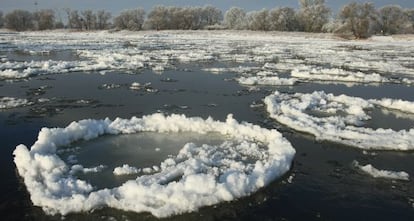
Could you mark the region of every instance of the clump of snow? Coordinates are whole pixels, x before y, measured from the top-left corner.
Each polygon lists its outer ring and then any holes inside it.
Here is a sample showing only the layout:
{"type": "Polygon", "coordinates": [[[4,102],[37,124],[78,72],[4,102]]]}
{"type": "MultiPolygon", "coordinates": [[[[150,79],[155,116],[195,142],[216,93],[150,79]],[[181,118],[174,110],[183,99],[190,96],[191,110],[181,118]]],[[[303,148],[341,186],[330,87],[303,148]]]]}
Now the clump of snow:
{"type": "MultiPolygon", "coordinates": [[[[278,131],[266,129],[246,122],[238,123],[230,114],[225,122],[215,121],[210,118],[204,120],[196,117],[188,118],[183,115],[177,115],[165,116],[161,114],[154,114],[139,118],[106,120],[83,120],[69,124],[66,128],[44,128],[39,132],[38,139],[29,150],[26,146],[22,144],[17,146],[14,152],[14,159],[18,172],[23,179],[34,205],[42,207],[47,214],[67,214],[73,212],[90,211],[94,209],[106,206],[129,211],[142,212],[149,212],[158,217],[165,217],[186,212],[195,211],[200,207],[212,205],[225,201],[229,201],[252,194],[287,172],[290,168],[295,151],[291,145],[278,131]],[[195,132],[203,134],[213,132],[219,133],[225,136],[231,137],[231,141],[226,141],[219,145],[205,145],[198,146],[192,143],[188,143],[179,151],[178,155],[169,157],[160,164],[150,167],[151,174],[139,176],[134,180],[130,180],[117,187],[110,189],[94,189],[89,183],[70,174],[71,168],[55,153],[61,148],[79,140],[87,140],[94,139],[104,134],[125,134],[138,133],[143,131],[158,132],[195,132]]],[[[123,166],[119,170],[131,170],[130,166],[123,166]]]]}
{"type": "Polygon", "coordinates": [[[380,178],[397,180],[401,180],[408,181],[409,179],[409,175],[407,172],[401,171],[397,172],[397,171],[384,170],[380,170],[376,168],[370,164],[368,164],[364,166],[360,165],[358,161],[354,161],[353,163],[354,167],[355,167],[366,173],[375,178],[380,178]]]}
{"type": "Polygon", "coordinates": [[[96,173],[100,172],[107,167],[103,165],[100,165],[96,167],[86,168],[82,165],[78,164],[71,166],[70,174],[74,174],[78,172],[81,172],[85,174],[88,173],[96,173]]]}
{"type": "Polygon", "coordinates": [[[125,164],[121,167],[118,167],[114,168],[113,173],[118,176],[123,175],[127,175],[136,174],[140,172],[141,170],[135,167],[132,167],[127,164],[125,164]]]}
{"type": "MultiPolygon", "coordinates": [[[[277,92],[266,97],[264,101],[271,118],[298,131],[309,133],[315,136],[317,140],[326,140],[340,143],[364,149],[393,150],[414,150],[414,129],[397,131],[382,128],[374,129],[362,127],[365,121],[370,119],[367,110],[379,103],[383,104],[383,101],[371,100],[365,100],[361,98],[347,96],[345,95],[336,96],[320,91],[309,94],[304,94],[300,93],[292,94],[285,94],[277,92]]],[[[404,107],[412,105],[412,102],[403,102],[404,107]]],[[[394,101],[398,104],[402,101],[394,101]]],[[[393,107],[399,108],[397,105],[393,107]]]]}
{"type": "Polygon", "coordinates": [[[31,102],[26,99],[22,99],[10,97],[0,97],[0,109],[7,109],[19,107],[30,105],[33,103],[31,102]]]}

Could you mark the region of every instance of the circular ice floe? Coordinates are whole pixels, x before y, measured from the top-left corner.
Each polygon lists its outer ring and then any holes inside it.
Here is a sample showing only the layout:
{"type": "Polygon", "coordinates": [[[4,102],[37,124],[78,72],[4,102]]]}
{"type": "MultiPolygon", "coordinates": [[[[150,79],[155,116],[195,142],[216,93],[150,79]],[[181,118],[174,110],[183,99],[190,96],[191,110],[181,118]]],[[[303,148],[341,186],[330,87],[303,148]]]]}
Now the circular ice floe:
{"type": "Polygon", "coordinates": [[[249,195],[268,184],[288,171],[295,153],[291,145],[278,131],[265,129],[249,123],[239,123],[229,115],[224,123],[212,119],[188,118],[183,115],[177,115],[165,116],[161,114],[154,114],[139,118],[106,120],[84,120],[72,123],[65,128],[44,128],[39,132],[38,139],[29,150],[26,146],[22,145],[17,146],[14,152],[14,160],[19,173],[23,178],[34,205],[42,207],[48,214],[67,214],[73,212],[89,211],[102,207],[110,207],[129,211],[142,212],[149,212],[158,217],[164,217],[185,212],[196,211],[199,207],[211,205],[249,195]],[[139,176],[134,180],[128,181],[116,188],[95,190],[90,184],[71,175],[69,166],[56,154],[59,147],[66,146],[76,141],[93,139],[105,134],[126,134],[145,132],[195,132],[203,134],[213,132],[227,136],[232,139],[216,146],[206,144],[199,146],[189,142],[179,152],[177,156],[167,158],[161,164],[158,171],[152,174],[139,176]]]}
{"type": "Polygon", "coordinates": [[[414,113],[413,102],[389,99],[375,100],[365,100],[361,98],[343,95],[337,96],[323,92],[316,92],[309,94],[295,93],[297,94],[286,94],[275,92],[264,100],[271,118],[298,131],[309,133],[315,136],[317,140],[327,140],[353,146],[364,149],[393,150],[414,150],[414,129],[395,131],[391,129],[375,129],[362,127],[365,121],[371,119],[366,110],[374,107],[375,105],[383,108],[396,109],[410,113],[414,113]]]}

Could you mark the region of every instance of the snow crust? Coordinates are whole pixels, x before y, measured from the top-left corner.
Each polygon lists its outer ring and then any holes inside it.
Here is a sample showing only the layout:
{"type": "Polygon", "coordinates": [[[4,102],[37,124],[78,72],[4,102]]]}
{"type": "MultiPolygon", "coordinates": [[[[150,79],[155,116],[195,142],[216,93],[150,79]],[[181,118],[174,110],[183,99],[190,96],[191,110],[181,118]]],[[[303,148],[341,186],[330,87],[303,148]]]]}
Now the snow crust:
{"type": "Polygon", "coordinates": [[[363,166],[358,163],[360,162],[354,161],[353,164],[355,167],[366,173],[375,178],[382,178],[387,179],[400,180],[409,181],[409,175],[407,172],[403,171],[396,171],[384,170],[380,170],[376,168],[370,164],[363,166]]]}
{"type": "Polygon", "coordinates": [[[389,99],[375,100],[365,100],[361,98],[342,95],[337,96],[320,91],[317,91],[310,94],[294,93],[296,94],[286,94],[278,92],[268,96],[264,100],[268,112],[270,117],[287,126],[299,131],[314,135],[317,140],[326,140],[340,143],[364,149],[391,150],[401,150],[405,151],[414,149],[414,129],[395,131],[391,129],[375,129],[363,127],[364,123],[371,118],[366,112],[376,105],[406,111],[412,113],[414,109],[412,109],[413,102],[389,99]],[[399,105],[392,105],[394,103],[399,105]]]}
{"type": "Polygon", "coordinates": [[[6,44],[0,45],[0,51],[9,52],[12,48],[34,56],[42,56],[63,51],[72,51],[77,59],[70,59],[62,57],[57,60],[37,60],[17,61],[3,58],[0,64],[0,79],[6,79],[25,78],[45,74],[54,74],[74,72],[89,72],[93,71],[104,72],[109,70],[136,73],[143,69],[159,72],[177,68],[177,64],[197,62],[233,64],[228,67],[210,67],[203,70],[215,73],[231,72],[242,74],[245,79],[239,79],[244,84],[251,82],[258,84],[262,83],[275,85],[291,83],[296,79],[309,81],[350,82],[369,84],[385,83],[414,84],[414,69],[413,65],[414,42],[402,38],[391,41],[384,41],[379,38],[374,38],[367,41],[345,41],[336,39],[330,35],[310,35],[298,33],[272,33],[237,31],[164,31],[161,33],[152,31],[142,32],[66,32],[27,32],[16,35],[0,35],[6,44]],[[281,80],[274,77],[269,79],[256,76],[257,71],[267,71],[289,74],[290,81],[281,80]]]}
{"type": "MultiPolygon", "coordinates": [[[[161,114],[155,114],[137,118],[108,120],[93,120],[89,119],[71,123],[65,128],[42,128],[35,143],[29,148],[22,144],[17,146],[14,152],[14,161],[21,176],[29,192],[34,205],[42,207],[47,214],[60,214],[64,215],[73,212],[89,211],[103,207],[110,207],[128,211],[143,212],[149,212],[158,217],[165,217],[186,212],[194,211],[203,206],[213,205],[225,201],[230,201],[253,193],[287,172],[290,168],[295,151],[291,145],[278,131],[265,129],[253,124],[243,122],[239,123],[230,114],[225,122],[216,121],[212,119],[188,118],[183,115],[175,115],[165,116],[161,114]],[[117,187],[110,189],[94,189],[92,185],[70,173],[71,169],[57,154],[60,147],[66,146],[78,140],[87,140],[94,139],[104,134],[125,134],[138,133],[143,131],[158,132],[195,132],[203,134],[211,132],[216,132],[226,136],[231,137],[231,141],[226,141],[217,146],[205,145],[198,146],[192,143],[188,143],[179,151],[178,155],[167,158],[159,165],[153,165],[149,174],[139,176],[134,180],[130,180],[117,187]]],[[[128,165],[114,168],[115,175],[128,174],[136,169],[128,165]]],[[[80,164],[76,170],[85,170],[80,164]]]]}

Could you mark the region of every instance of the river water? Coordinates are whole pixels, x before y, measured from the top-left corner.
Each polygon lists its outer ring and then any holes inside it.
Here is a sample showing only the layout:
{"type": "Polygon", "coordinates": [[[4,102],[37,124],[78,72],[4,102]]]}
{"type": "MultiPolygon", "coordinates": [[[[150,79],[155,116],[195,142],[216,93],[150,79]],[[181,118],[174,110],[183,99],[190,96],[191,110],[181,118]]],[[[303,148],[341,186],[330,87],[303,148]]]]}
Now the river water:
{"type": "MultiPolygon", "coordinates": [[[[256,124],[266,128],[276,128],[290,141],[297,152],[291,170],[284,176],[250,196],[233,201],[202,208],[197,212],[173,216],[164,220],[414,220],[414,181],[404,181],[385,179],[376,179],[360,171],[353,166],[354,161],[396,171],[405,171],[414,176],[414,152],[382,151],[363,151],[356,148],[325,141],[319,142],[310,135],[297,132],[269,118],[261,99],[275,91],[308,93],[319,91],[361,97],[365,99],[376,99],[384,97],[414,101],[414,86],[388,83],[378,85],[356,84],[351,85],[307,82],[302,82],[294,86],[266,86],[244,87],[235,82],[236,73],[228,72],[213,75],[203,69],[224,65],[221,63],[208,63],[176,64],[176,68],[159,73],[145,69],[133,74],[115,70],[104,73],[93,71],[36,76],[26,79],[0,82],[1,95],[37,101],[32,105],[17,108],[0,110],[0,156],[2,181],[0,185],[0,217],[4,220],[62,220],[60,215],[51,216],[44,213],[41,208],[32,205],[29,194],[13,163],[13,150],[19,144],[32,145],[41,127],[66,127],[70,122],[82,119],[125,118],[138,117],[159,112],[167,114],[175,113],[206,118],[210,116],[222,122],[230,112],[235,119],[256,124]],[[136,90],[130,88],[132,82],[138,82],[147,88],[136,90]],[[40,98],[45,102],[38,102],[40,98]]],[[[218,135],[182,134],[164,134],[145,133],[135,135],[105,136],[92,141],[76,143],[82,151],[75,152],[78,161],[87,166],[103,164],[110,168],[123,162],[140,167],[156,164],[169,155],[174,155],[182,145],[190,141],[215,144],[227,138],[218,135]]],[[[103,208],[92,211],[66,215],[63,220],[158,220],[152,214],[127,212],[108,208],[103,208]]],[[[414,124],[414,116],[410,114],[383,111],[375,109],[371,111],[372,119],[364,126],[374,128],[391,128],[395,130],[410,129],[414,124]]],[[[125,180],[114,180],[109,170],[101,173],[81,176],[99,188],[112,188],[125,180]]],[[[10,60],[31,60],[38,55],[23,57],[16,53],[7,52],[10,60]]],[[[60,59],[71,60],[73,55],[65,51],[60,59]]],[[[69,157],[63,153],[61,158],[69,157]]],[[[229,66],[234,64],[224,63],[229,66]]]]}

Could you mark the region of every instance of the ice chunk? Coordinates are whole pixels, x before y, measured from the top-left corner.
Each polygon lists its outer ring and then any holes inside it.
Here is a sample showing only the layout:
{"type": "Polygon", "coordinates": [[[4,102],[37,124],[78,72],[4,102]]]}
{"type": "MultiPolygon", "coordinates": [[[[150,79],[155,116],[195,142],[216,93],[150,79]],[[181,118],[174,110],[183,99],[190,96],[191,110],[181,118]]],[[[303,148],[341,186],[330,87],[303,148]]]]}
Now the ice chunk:
{"type": "MultiPolygon", "coordinates": [[[[106,120],[82,120],[78,122],[73,122],[65,128],[44,128],[39,132],[38,139],[29,150],[26,146],[22,145],[17,146],[14,152],[14,160],[19,174],[23,179],[34,205],[41,207],[47,214],[67,214],[73,212],[89,211],[104,206],[130,211],[141,212],[149,212],[158,217],[165,217],[186,212],[195,211],[200,207],[212,205],[250,195],[287,172],[290,168],[295,151],[291,145],[278,131],[266,129],[246,122],[238,123],[230,114],[225,122],[215,121],[211,118],[205,119],[194,117],[189,119],[183,115],[175,115],[165,116],[161,114],[153,114],[139,118],[106,120]],[[74,142],[82,139],[87,140],[96,138],[104,134],[124,134],[144,132],[195,132],[203,134],[214,132],[231,137],[231,141],[226,141],[219,145],[205,145],[198,146],[192,143],[185,144],[177,155],[168,158],[159,165],[150,166],[151,173],[139,176],[135,179],[127,181],[120,186],[110,189],[95,189],[87,182],[77,178],[66,163],[57,156],[57,150],[74,142]]],[[[126,165],[114,169],[116,175],[139,171],[139,169],[126,165]]],[[[74,169],[85,171],[84,166],[76,165],[74,169]]],[[[89,171],[95,171],[92,167],[89,171]]]]}
{"type": "Polygon", "coordinates": [[[320,91],[309,94],[304,94],[300,93],[292,94],[285,94],[277,92],[265,98],[265,103],[270,117],[298,131],[309,133],[315,136],[317,140],[327,140],[353,146],[364,149],[393,150],[414,150],[414,129],[397,131],[389,129],[375,129],[361,127],[365,121],[371,119],[366,110],[371,108],[376,104],[382,104],[384,107],[391,103],[401,104],[401,106],[396,105],[392,107],[396,109],[410,107],[413,102],[408,102],[384,100],[380,101],[374,100],[365,100],[361,98],[343,95],[337,96],[320,91]]]}
{"type": "Polygon", "coordinates": [[[125,164],[121,167],[118,167],[114,168],[113,173],[118,176],[123,175],[127,175],[136,174],[140,172],[140,169],[136,168],[137,167],[132,167],[127,164],[125,164]]]}
{"type": "Polygon", "coordinates": [[[8,109],[13,108],[30,105],[33,103],[31,102],[30,102],[26,99],[22,99],[10,97],[0,97],[0,109],[8,109]]]}
{"type": "Polygon", "coordinates": [[[366,74],[362,72],[356,72],[346,71],[342,69],[336,68],[326,68],[307,66],[301,66],[300,68],[296,68],[291,72],[291,76],[297,78],[307,80],[333,81],[340,82],[346,82],[369,83],[382,83],[391,82],[386,78],[380,75],[375,73],[370,74],[366,74]]]}
{"type": "Polygon", "coordinates": [[[407,172],[401,171],[397,172],[397,171],[384,170],[380,170],[376,168],[370,164],[363,166],[358,163],[360,162],[354,161],[353,164],[355,167],[366,173],[375,178],[381,178],[388,179],[401,180],[408,181],[409,179],[409,175],[407,172]]]}

